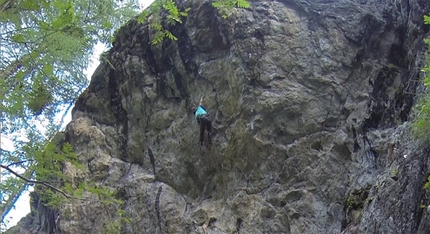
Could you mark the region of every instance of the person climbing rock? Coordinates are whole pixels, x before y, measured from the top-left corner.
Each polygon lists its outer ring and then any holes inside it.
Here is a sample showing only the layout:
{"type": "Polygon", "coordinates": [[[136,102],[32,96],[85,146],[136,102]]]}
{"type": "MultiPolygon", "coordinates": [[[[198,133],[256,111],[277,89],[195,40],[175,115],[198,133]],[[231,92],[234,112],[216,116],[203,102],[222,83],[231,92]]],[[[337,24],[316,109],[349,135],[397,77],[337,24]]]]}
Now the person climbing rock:
{"type": "Polygon", "coordinates": [[[209,146],[212,144],[211,139],[212,128],[212,124],[208,114],[204,106],[203,105],[203,97],[201,97],[200,102],[197,108],[194,110],[194,114],[197,121],[200,126],[200,144],[203,145],[204,138],[204,134],[205,128],[208,132],[208,142],[209,146]]]}

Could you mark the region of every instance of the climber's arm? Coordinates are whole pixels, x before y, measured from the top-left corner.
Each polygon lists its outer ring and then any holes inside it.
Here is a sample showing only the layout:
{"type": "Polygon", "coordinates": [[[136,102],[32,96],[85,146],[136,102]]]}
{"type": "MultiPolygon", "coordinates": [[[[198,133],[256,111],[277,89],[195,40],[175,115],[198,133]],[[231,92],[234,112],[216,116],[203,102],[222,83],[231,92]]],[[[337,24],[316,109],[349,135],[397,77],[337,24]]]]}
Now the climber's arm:
{"type": "Polygon", "coordinates": [[[199,103],[199,107],[200,107],[205,111],[207,111],[205,107],[203,105],[203,98],[202,96],[199,103]]]}

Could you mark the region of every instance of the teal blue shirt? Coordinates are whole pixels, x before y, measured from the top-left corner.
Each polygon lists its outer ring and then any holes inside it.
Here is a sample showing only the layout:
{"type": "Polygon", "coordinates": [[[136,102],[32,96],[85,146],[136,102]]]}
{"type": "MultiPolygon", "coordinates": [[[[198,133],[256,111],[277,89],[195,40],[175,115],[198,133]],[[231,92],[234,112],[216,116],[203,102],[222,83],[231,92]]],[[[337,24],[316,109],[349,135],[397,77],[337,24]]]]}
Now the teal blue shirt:
{"type": "Polygon", "coordinates": [[[207,114],[207,112],[200,106],[199,105],[195,113],[195,118],[197,119],[200,115],[207,114]]]}

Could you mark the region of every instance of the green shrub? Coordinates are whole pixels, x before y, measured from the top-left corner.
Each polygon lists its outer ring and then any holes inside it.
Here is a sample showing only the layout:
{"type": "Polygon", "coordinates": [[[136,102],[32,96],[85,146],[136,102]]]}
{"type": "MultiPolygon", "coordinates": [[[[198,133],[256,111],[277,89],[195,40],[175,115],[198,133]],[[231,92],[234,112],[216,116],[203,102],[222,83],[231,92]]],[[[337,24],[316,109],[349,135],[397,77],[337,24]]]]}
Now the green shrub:
{"type": "MultiPolygon", "coordinates": [[[[414,112],[415,116],[413,123],[412,129],[415,137],[424,142],[430,141],[430,93],[426,91],[419,99],[417,104],[414,108],[414,112]]],[[[430,87],[430,59],[429,54],[427,51],[426,62],[426,66],[421,70],[424,75],[424,85],[428,90],[430,87]]],[[[430,24],[430,16],[424,16],[424,24],[430,24]]],[[[423,40],[430,48],[430,38],[427,38],[423,40]]]]}

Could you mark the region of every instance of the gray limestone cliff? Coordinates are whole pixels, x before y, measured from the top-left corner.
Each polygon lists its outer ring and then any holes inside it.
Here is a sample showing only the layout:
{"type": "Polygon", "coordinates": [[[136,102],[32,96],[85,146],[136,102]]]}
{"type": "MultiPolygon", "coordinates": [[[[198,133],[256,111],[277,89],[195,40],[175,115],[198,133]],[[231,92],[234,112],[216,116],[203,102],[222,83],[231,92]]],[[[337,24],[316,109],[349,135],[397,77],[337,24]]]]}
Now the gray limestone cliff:
{"type": "MultiPolygon", "coordinates": [[[[229,19],[222,19],[207,0],[181,1],[180,6],[192,8],[184,23],[169,28],[179,41],[166,40],[156,45],[150,44],[154,34],[148,27],[133,20],[121,28],[108,55],[109,63],[103,63],[96,69],[89,86],[76,102],[71,123],[67,127],[66,140],[71,143],[85,166],[84,173],[65,166],[65,172],[77,181],[86,179],[110,187],[123,202],[122,209],[129,222],[122,222],[120,233],[344,233],[430,233],[430,210],[422,207],[430,205],[429,195],[423,188],[430,170],[429,150],[413,141],[407,126],[420,84],[420,69],[423,65],[425,48],[423,41],[429,30],[423,24],[423,15],[430,11],[428,0],[272,0],[251,1],[251,9],[237,9],[229,19]],[[201,96],[205,96],[206,106],[213,120],[214,142],[211,151],[199,146],[199,128],[191,112],[201,96]]],[[[97,203],[75,201],[53,212],[36,204],[40,211],[33,214],[34,222],[45,224],[27,233],[106,233],[105,228],[117,219],[117,211],[97,203]]]]}

